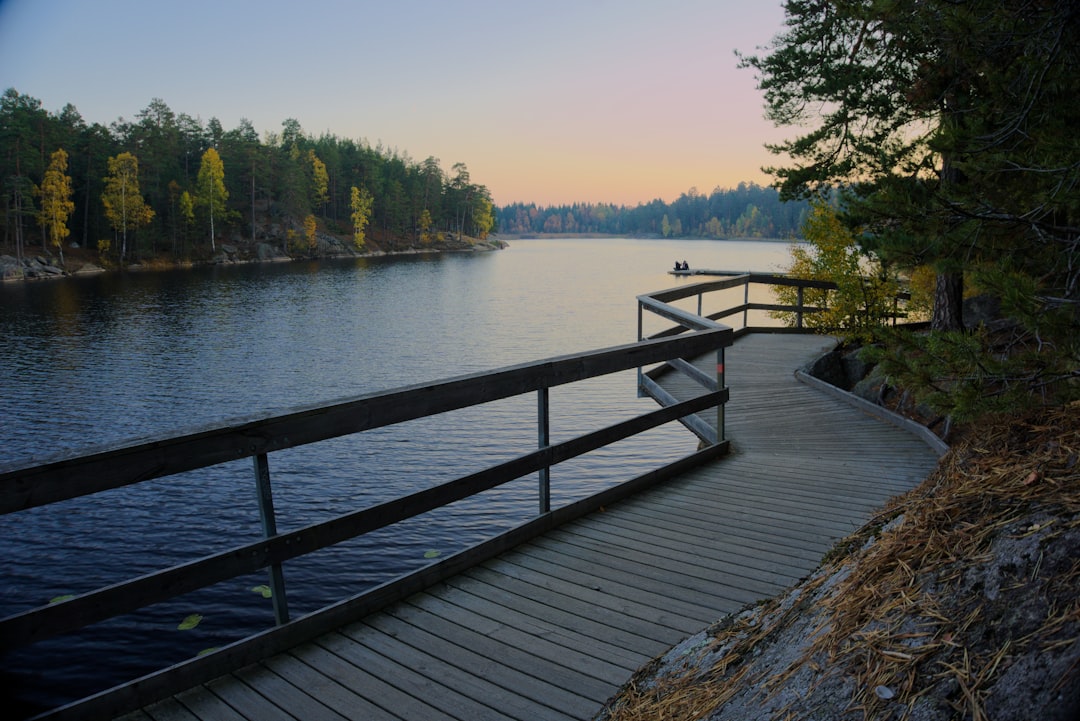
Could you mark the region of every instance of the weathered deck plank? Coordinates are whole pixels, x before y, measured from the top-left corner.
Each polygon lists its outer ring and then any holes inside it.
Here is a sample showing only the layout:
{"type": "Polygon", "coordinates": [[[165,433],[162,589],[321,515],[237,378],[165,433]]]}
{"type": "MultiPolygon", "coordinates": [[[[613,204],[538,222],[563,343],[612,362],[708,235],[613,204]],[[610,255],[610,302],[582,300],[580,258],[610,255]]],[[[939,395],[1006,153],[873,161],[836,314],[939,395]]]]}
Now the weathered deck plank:
{"type": "MultiPolygon", "coordinates": [[[[923,442],[797,382],[791,372],[829,343],[824,338],[756,335],[742,339],[726,353],[726,378],[732,394],[724,416],[733,454],[657,488],[575,522],[370,617],[283,654],[146,709],[139,719],[343,719],[585,719],[645,661],[708,623],[750,602],[777,593],[809,572],[833,543],[866,521],[885,500],[916,485],[936,464],[936,455],[923,442]]],[[[679,399],[701,392],[691,383],[673,379],[661,381],[679,399]]],[[[698,365],[710,373],[715,358],[703,358],[698,365]]]]}

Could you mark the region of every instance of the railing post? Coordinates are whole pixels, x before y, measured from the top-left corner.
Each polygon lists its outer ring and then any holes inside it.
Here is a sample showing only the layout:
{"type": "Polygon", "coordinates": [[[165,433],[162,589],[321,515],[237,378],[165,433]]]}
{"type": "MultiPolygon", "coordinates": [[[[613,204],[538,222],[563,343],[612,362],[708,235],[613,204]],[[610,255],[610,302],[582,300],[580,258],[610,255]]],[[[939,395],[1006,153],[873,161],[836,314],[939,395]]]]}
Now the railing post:
{"type": "MultiPolygon", "coordinates": [[[[643,305],[639,299],[637,306],[637,342],[643,341],[643,305]]],[[[637,397],[641,398],[645,396],[643,388],[643,368],[638,365],[637,372],[637,397]]]]}
{"type": "Polygon", "coordinates": [[[702,318],[703,315],[703,293],[698,293],[697,298],[697,315],[702,318]]]}
{"type": "MultiPolygon", "coordinates": [[[[276,523],[267,454],[258,454],[252,457],[256,480],[259,512],[265,539],[277,535],[276,523]]],[[[282,564],[273,562],[269,568],[271,595],[276,624],[281,626],[289,622],[289,616],[282,564]]]]}
{"type": "Polygon", "coordinates": [[[800,284],[797,288],[797,323],[796,327],[799,329],[803,329],[803,316],[804,294],[804,287],[800,284]]]}
{"type": "Polygon", "coordinates": [[[743,329],[748,328],[748,312],[749,298],[750,276],[750,271],[748,271],[744,282],[744,298],[743,302],[744,306],[743,319],[743,329]]]}
{"type": "MultiPolygon", "coordinates": [[[[541,450],[549,446],[549,390],[546,386],[538,389],[538,445],[541,450]]],[[[550,511],[550,466],[545,466],[539,470],[539,512],[542,516],[550,511]]]]}
{"type": "MultiPolygon", "coordinates": [[[[725,351],[724,347],[717,348],[717,366],[716,370],[717,386],[718,391],[725,389],[725,351]]],[[[723,443],[725,439],[725,404],[722,402],[717,405],[717,444],[723,443]]]]}

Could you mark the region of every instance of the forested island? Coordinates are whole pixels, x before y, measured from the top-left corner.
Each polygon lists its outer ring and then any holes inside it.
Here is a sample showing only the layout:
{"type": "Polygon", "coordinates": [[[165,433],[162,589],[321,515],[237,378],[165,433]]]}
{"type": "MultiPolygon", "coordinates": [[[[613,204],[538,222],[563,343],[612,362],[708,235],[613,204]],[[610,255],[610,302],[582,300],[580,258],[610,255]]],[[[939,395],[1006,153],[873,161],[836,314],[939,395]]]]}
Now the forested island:
{"type": "Polygon", "coordinates": [[[138,263],[209,262],[248,257],[308,257],[347,253],[466,248],[488,236],[495,222],[489,189],[472,181],[466,163],[455,163],[447,173],[433,156],[418,162],[398,150],[324,133],[318,137],[305,133],[296,119],[285,119],[280,131],[259,135],[249,120],[242,119],[237,127],[226,130],[215,117],[206,122],[172,110],[162,99],[155,99],[132,120],[119,119],[109,125],[86,121],[72,104],[50,113],[38,99],[9,88],[0,99],[0,177],[2,181],[1,247],[19,260],[39,253],[56,258],[62,267],[66,249],[108,267],[122,267],[138,263]]]}
{"type": "Polygon", "coordinates": [[[670,204],[658,199],[632,207],[600,203],[577,203],[570,205],[539,207],[535,204],[517,203],[501,207],[496,214],[499,233],[522,235],[546,233],[602,234],[719,239],[738,238],[795,238],[801,236],[803,225],[810,211],[810,203],[803,199],[782,200],[778,189],[744,182],[731,189],[715,188],[707,195],[692,187],[670,204]]]}

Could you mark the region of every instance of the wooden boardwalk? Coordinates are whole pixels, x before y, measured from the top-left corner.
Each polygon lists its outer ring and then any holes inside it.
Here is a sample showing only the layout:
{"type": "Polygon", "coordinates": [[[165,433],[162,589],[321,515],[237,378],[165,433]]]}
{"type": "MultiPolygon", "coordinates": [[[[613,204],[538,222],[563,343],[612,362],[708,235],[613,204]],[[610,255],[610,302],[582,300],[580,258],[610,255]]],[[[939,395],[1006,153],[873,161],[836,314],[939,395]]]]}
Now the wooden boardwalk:
{"type": "MultiPolygon", "coordinates": [[[[725,415],[731,455],[555,531],[372,616],[282,654],[124,717],[143,720],[403,719],[480,721],[484,719],[589,719],[637,668],[680,640],[747,603],[776,594],[808,574],[834,542],[860,526],[889,497],[912,488],[934,467],[938,456],[921,441],[796,381],[791,371],[830,344],[819,336],[751,335],[727,350],[726,377],[732,393],[725,415]]],[[[691,392],[673,383],[676,397],[691,392]]]]}

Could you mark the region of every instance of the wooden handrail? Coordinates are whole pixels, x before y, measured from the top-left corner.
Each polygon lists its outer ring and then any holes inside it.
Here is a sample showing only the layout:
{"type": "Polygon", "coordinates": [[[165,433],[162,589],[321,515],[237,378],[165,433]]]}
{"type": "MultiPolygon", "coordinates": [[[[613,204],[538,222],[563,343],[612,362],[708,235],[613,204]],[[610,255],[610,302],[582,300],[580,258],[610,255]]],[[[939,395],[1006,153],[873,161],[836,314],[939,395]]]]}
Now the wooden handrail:
{"type": "Polygon", "coordinates": [[[140,482],[373,429],[591,378],[658,362],[674,357],[689,357],[709,351],[724,343],[724,328],[713,323],[713,330],[680,339],[678,343],[662,340],[634,343],[583,353],[552,358],[521,365],[367,395],[327,405],[303,407],[278,415],[234,420],[172,436],[144,440],[83,455],[54,458],[29,466],[0,470],[0,513],[8,513],[140,482]]]}

